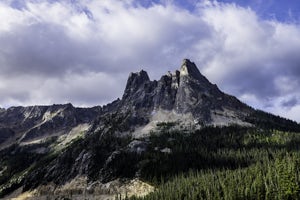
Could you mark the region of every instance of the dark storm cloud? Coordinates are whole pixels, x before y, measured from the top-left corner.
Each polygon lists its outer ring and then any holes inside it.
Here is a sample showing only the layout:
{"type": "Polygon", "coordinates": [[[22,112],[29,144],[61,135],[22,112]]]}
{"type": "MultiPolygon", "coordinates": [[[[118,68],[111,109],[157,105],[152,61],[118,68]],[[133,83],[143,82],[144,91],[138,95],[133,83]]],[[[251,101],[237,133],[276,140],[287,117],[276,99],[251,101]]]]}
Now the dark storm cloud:
{"type": "MultiPolygon", "coordinates": [[[[232,64],[230,69],[226,74],[224,79],[219,80],[221,84],[231,88],[238,95],[246,93],[250,93],[254,94],[259,98],[263,100],[269,98],[277,97],[277,96],[289,94],[292,92],[300,91],[298,86],[300,85],[299,81],[300,73],[300,57],[294,53],[292,54],[284,55],[284,60],[281,55],[277,56],[276,55],[260,60],[261,59],[256,59],[254,55],[249,55],[249,59],[253,56],[253,60],[248,62],[247,64],[243,63],[232,64]],[[288,82],[293,83],[297,82],[297,84],[286,85],[288,82]],[[283,82],[280,80],[284,77],[285,81],[283,82]],[[240,69],[242,65],[245,69],[240,69]]],[[[292,50],[296,52],[300,51],[300,46],[292,50]]],[[[265,52],[257,52],[257,54],[262,54],[265,52]]],[[[284,52],[286,50],[282,49],[280,51],[284,52]]],[[[272,52],[271,47],[268,51],[272,52]]],[[[287,50],[290,51],[291,49],[287,50]]]]}
{"type": "Polygon", "coordinates": [[[288,107],[289,108],[294,106],[298,104],[298,102],[297,98],[294,97],[292,98],[291,99],[282,101],[281,104],[283,107],[288,107]]]}
{"type": "Polygon", "coordinates": [[[236,88],[238,94],[250,93],[255,94],[258,98],[262,98],[263,99],[279,95],[280,91],[275,87],[274,86],[274,80],[276,77],[275,78],[273,72],[269,72],[267,73],[262,70],[263,69],[257,68],[252,67],[254,66],[250,66],[250,68],[241,72],[237,73],[232,72],[232,77],[229,77],[225,83],[228,83],[225,85],[234,85],[232,86],[236,88]]]}
{"type": "Polygon", "coordinates": [[[47,76],[60,75],[65,73],[69,69],[76,69],[76,63],[75,58],[81,55],[80,49],[69,38],[65,36],[64,31],[61,27],[48,24],[35,24],[28,27],[15,30],[13,34],[9,33],[5,34],[0,37],[0,42],[3,49],[2,53],[3,57],[1,65],[1,71],[9,75],[27,74],[39,74],[47,76]]]}
{"type": "Polygon", "coordinates": [[[103,71],[101,70],[114,72],[119,70],[116,66],[110,65],[106,58],[105,60],[106,54],[111,52],[104,51],[105,47],[100,39],[96,41],[79,41],[68,36],[64,27],[56,24],[39,23],[13,30],[13,33],[7,33],[0,36],[1,49],[1,63],[0,68],[1,72],[9,76],[11,75],[26,74],[35,74],[43,76],[62,76],[67,72],[71,71],[79,73],[83,71],[103,71]]]}

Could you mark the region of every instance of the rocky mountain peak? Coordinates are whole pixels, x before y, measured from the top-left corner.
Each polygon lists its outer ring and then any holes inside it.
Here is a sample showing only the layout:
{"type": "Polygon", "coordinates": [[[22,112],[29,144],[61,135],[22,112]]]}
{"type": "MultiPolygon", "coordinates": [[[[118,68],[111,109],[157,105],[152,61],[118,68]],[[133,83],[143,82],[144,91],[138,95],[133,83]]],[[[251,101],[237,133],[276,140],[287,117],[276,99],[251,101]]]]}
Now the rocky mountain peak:
{"type": "Polygon", "coordinates": [[[200,74],[200,72],[195,64],[188,59],[184,59],[181,66],[180,71],[180,75],[183,76],[188,76],[186,75],[195,76],[199,76],[200,74]]]}
{"type": "Polygon", "coordinates": [[[141,71],[134,73],[130,73],[127,84],[131,84],[140,85],[144,83],[145,82],[150,80],[148,75],[146,71],[142,70],[141,71]]]}
{"type": "Polygon", "coordinates": [[[242,123],[244,116],[249,110],[247,106],[246,106],[237,99],[220,91],[217,86],[209,82],[207,78],[201,74],[196,65],[188,59],[184,59],[179,69],[174,72],[169,72],[158,80],[150,81],[148,74],[143,70],[139,72],[130,74],[127,83],[123,97],[118,105],[118,109],[123,113],[133,113],[136,119],[144,118],[151,123],[151,121],[167,121],[175,121],[184,116],[189,116],[184,120],[180,121],[195,123],[203,125],[209,124],[222,125],[226,125],[233,122],[242,123]],[[160,115],[163,111],[164,115],[160,115]]]}
{"type": "Polygon", "coordinates": [[[212,85],[205,76],[202,75],[194,62],[192,62],[188,59],[184,59],[181,66],[180,71],[180,78],[181,76],[183,81],[184,81],[188,79],[192,79],[205,87],[209,87],[212,85]]]}
{"type": "Polygon", "coordinates": [[[140,72],[132,73],[131,72],[127,81],[126,87],[124,92],[123,99],[125,99],[132,95],[141,87],[145,84],[145,83],[150,81],[149,77],[146,71],[142,70],[140,72]]]}

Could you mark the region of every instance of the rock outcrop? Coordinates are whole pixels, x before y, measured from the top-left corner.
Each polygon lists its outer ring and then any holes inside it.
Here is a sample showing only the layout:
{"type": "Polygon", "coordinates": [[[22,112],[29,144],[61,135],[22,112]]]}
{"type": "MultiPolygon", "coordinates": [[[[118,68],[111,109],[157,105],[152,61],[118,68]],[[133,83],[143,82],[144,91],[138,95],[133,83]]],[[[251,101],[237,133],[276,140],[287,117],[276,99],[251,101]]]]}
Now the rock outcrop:
{"type": "Polygon", "coordinates": [[[49,137],[58,136],[63,135],[68,133],[75,127],[81,124],[90,123],[102,112],[101,107],[85,108],[76,108],[71,104],[66,104],[62,105],[42,106],[16,107],[12,107],[0,112],[0,130],[1,140],[2,146],[7,146],[14,143],[33,142],[31,141],[42,139],[44,140],[49,137]],[[10,136],[7,136],[8,132],[11,132],[10,136]]]}
{"type": "Polygon", "coordinates": [[[158,121],[178,121],[178,123],[187,123],[187,121],[194,124],[198,127],[209,125],[226,125],[235,124],[249,125],[245,120],[246,117],[253,109],[241,102],[236,98],[220,91],[216,85],[209,82],[200,72],[195,64],[188,59],[184,59],[180,69],[173,73],[169,72],[158,80],[151,81],[147,73],[143,70],[137,73],[131,73],[128,79],[123,97],[118,106],[119,113],[125,113],[130,112],[139,118],[144,118],[145,124],[138,124],[144,126],[153,122],[153,120],[158,121]]]}

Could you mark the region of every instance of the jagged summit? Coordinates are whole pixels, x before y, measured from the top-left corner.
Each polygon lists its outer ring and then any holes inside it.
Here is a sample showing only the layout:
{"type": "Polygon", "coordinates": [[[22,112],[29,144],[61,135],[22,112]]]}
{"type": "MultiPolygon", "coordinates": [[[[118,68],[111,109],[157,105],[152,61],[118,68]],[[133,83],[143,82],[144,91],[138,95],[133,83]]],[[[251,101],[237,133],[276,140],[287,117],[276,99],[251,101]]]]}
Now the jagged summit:
{"type": "MultiPolygon", "coordinates": [[[[211,124],[218,125],[226,125],[234,123],[243,124],[248,124],[243,122],[246,115],[251,109],[234,97],[221,92],[215,84],[210,83],[206,77],[202,75],[196,65],[188,59],[184,59],[179,69],[174,72],[169,72],[158,80],[151,81],[147,73],[143,70],[139,72],[130,74],[126,86],[122,100],[120,102],[118,110],[123,113],[132,112],[136,118],[143,118],[145,123],[151,123],[154,121],[180,121],[184,123],[192,123],[198,126],[211,124]]],[[[143,126],[146,124],[138,124],[143,126]]]]}
{"type": "Polygon", "coordinates": [[[196,78],[199,78],[201,74],[196,65],[188,59],[184,59],[181,66],[180,71],[180,75],[183,76],[192,76],[196,78]]]}
{"type": "Polygon", "coordinates": [[[127,81],[126,87],[124,92],[123,99],[125,99],[129,97],[129,96],[133,94],[146,82],[150,81],[149,77],[146,71],[142,70],[140,72],[134,73],[130,73],[129,77],[127,81]]]}
{"type": "Polygon", "coordinates": [[[146,71],[142,70],[140,72],[132,73],[134,72],[130,73],[128,80],[128,81],[132,80],[133,81],[138,81],[135,83],[139,84],[142,84],[143,82],[148,81],[150,80],[148,75],[146,71]]]}
{"type": "Polygon", "coordinates": [[[211,84],[206,77],[202,75],[194,62],[192,62],[188,59],[184,59],[181,66],[180,71],[180,76],[183,77],[187,76],[194,79],[198,81],[202,84],[206,86],[212,85],[211,84]]]}

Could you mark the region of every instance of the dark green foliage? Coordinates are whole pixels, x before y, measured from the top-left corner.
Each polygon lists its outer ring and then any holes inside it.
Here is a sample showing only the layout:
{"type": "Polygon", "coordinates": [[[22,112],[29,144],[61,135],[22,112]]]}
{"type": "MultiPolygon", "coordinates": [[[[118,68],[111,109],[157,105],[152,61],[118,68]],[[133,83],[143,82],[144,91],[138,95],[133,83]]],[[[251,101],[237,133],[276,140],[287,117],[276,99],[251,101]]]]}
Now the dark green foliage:
{"type": "Polygon", "coordinates": [[[299,161],[299,155],[294,154],[287,157],[273,161],[267,160],[261,163],[259,162],[246,168],[241,168],[234,170],[202,170],[195,172],[191,172],[177,176],[170,181],[161,185],[155,192],[141,199],[147,200],[160,199],[204,199],[209,199],[213,200],[222,199],[268,199],[272,200],[276,199],[280,200],[285,199],[300,199],[299,185],[300,183],[298,171],[300,167],[290,160],[299,161]]]}
{"type": "Polygon", "coordinates": [[[46,155],[32,166],[29,173],[25,178],[24,189],[26,190],[35,188],[42,184],[53,182],[59,185],[64,183],[81,173],[88,176],[89,180],[94,181],[99,179],[104,182],[112,180],[117,177],[133,177],[136,169],[131,166],[131,163],[127,162],[125,158],[136,157],[130,154],[128,156],[124,151],[119,155],[115,157],[109,165],[105,163],[114,152],[118,151],[127,146],[130,141],[130,138],[117,136],[113,133],[107,132],[104,134],[100,132],[89,135],[87,135],[85,139],[80,138],[75,140],[62,152],[51,153],[46,155]],[[82,160],[85,153],[89,158],[86,160],[82,160]],[[86,170],[82,170],[83,167],[86,170]]]}
{"type": "Polygon", "coordinates": [[[11,192],[18,188],[22,185],[24,181],[22,177],[25,173],[27,169],[28,168],[37,160],[39,160],[43,155],[30,151],[38,146],[39,145],[27,146],[22,147],[17,145],[13,145],[8,148],[1,151],[0,152],[0,161],[1,165],[0,172],[1,170],[0,183],[0,197],[1,197],[6,194],[11,192]]]}
{"type": "Polygon", "coordinates": [[[156,125],[159,130],[162,131],[168,131],[168,130],[176,125],[176,122],[159,122],[161,123],[157,123],[157,125],[156,125]]]}
{"type": "Polygon", "coordinates": [[[250,114],[245,120],[253,124],[258,127],[265,129],[273,129],[277,130],[286,131],[300,132],[300,126],[297,122],[287,119],[283,118],[279,116],[276,116],[270,113],[265,112],[260,110],[256,110],[256,111],[250,114]]]}
{"type": "MultiPolygon", "coordinates": [[[[126,136],[124,137],[119,137],[112,133],[106,133],[104,134],[98,134],[92,135],[89,139],[85,140],[85,146],[88,148],[92,155],[91,162],[89,166],[88,177],[89,175],[90,180],[96,180],[100,179],[104,182],[110,181],[114,178],[119,177],[117,176],[125,177],[129,176],[123,171],[126,169],[132,169],[132,167],[130,168],[131,163],[129,158],[133,157],[133,160],[135,160],[135,156],[130,154],[126,155],[126,152],[122,149],[129,144],[131,138],[126,136]],[[117,156],[112,157],[112,161],[108,166],[104,166],[105,162],[114,152],[118,152],[117,156]],[[104,167],[109,168],[109,172],[101,169],[104,167]],[[128,155],[128,160],[125,159],[128,155]],[[90,143],[86,143],[87,140],[90,143]]],[[[128,174],[132,174],[132,172],[128,171],[128,174]]]]}
{"type": "Polygon", "coordinates": [[[178,132],[169,132],[158,135],[152,135],[150,138],[151,143],[158,149],[165,147],[172,149],[172,153],[168,154],[164,154],[159,151],[152,154],[148,154],[148,159],[143,168],[142,177],[146,180],[158,185],[158,190],[143,198],[132,197],[131,199],[200,199],[209,199],[213,200],[224,199],[279,199],[300,199],[300,134],[291,132],[274,131],[270,131],[253,128],[245,128],[233,126],[233,127],[214,128],[210,127],[188,134],[181,134],[178,132]]]}
{"type": "MultiPolygon", "coordinates": [[[[196,170],[201,169],[224,168],[233,169],[240,167],[248,166],[254,160],[250,159],[247,159],[247,155],[241,153],[241,149],[239,149],[248,131],[255,131],[251,129],[237,127],[231,126],[233,127],[216,128],[208,127],[193,133],[183,133],[176,131],[166,132],[158,134],[153,134],[150,138],[150,145],[148,150],[144,155],[141,170],[141,175],[143,179],[150,180],[153,178],[157,179],[171,177],[179,173],[186,172],[192,169],[196,170]],[[160,151],[166,147],[173,151],[169,154],[160,151]]],[[[247,147],[248,146],[243,146],[245,152],[247,147]]]]}

